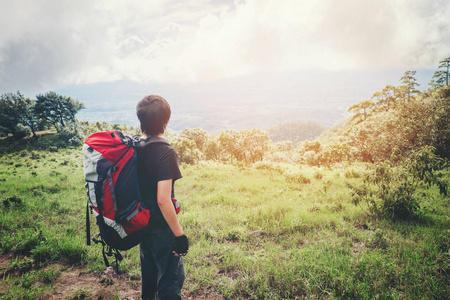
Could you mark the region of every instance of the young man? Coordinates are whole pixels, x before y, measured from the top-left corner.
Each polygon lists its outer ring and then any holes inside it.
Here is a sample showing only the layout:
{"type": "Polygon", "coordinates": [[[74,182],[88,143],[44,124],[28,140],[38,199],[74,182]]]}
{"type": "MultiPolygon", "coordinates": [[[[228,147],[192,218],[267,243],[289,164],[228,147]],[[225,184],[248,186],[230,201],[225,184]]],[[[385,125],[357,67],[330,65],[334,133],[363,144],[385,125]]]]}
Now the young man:
{"type": "MultiPolygon", "coordinates": [[[[172,200],[174,196],[174,182],[182,177],[178,164],[177,154],[174,148],[165,144],[157,144],[146,147],[138,154],[138,176],[143,202],[150,210],[150,223],[146,237],[140,245],[140,249],[142,284],[142,298],[153,300],[157,294],[159,300],[170,299],[181,299],[181,289],[183,285],[185,276],[182,257],[188,253],[188,241],[178,220],[172,200]]],[[[170,106],[164,98],[156,95],[150,95],[141,100],[137,106],[137,113],[144,139],[161,139],[171,115],[170,106]]]]}

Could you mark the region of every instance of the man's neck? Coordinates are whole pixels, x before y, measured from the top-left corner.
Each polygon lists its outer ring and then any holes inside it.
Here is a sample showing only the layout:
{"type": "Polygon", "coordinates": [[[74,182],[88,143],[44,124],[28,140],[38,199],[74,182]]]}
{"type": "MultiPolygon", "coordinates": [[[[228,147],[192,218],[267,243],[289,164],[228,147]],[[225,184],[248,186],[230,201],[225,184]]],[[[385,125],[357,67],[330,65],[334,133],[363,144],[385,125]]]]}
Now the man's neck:
{"type": "Polygon", "coordinates": [[[152,135],[149,136],[145,134],[144,134],[141,136],[145,139],[153,137],[156,137],[161,138],[162,136],[162,134],[152,135]]]}

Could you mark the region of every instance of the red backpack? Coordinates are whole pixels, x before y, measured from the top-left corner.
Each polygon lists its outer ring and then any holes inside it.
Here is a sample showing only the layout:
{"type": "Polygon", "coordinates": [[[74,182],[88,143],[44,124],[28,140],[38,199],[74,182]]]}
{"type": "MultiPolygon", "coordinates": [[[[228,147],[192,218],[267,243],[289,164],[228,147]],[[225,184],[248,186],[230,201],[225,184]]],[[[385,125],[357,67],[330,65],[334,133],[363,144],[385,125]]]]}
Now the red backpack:
{"type": "MultiPolygon", "coordinates": [[[[88,199],[87,203],[86,220],[87,244],[90,245],[89,204],[91,204],[91,211],[96,218],[100,231],[101,240],[93,239],[94,242],[103,244],[103,255],[107,266],[109,265],[105,255],[116,255],[116,261],[122,259],[120,252],[113,250],[128,250],[141,242],[144,228],[149,225],[150,209],[144,206],[141,197],[137,176],[137,153],[139,148],[150,147],[159,144],[169,145],[164,139],[151,139],[147,141],[139,140],[138,136],[132,137],[124,134],[118,130],[99,132],[93,134],[86,139],[82,149],[84,157],[83,161],[88,199]],[[105,246],[109,248],[105,254],[105,246]]],[[[178,202],[173,198],[175,209],[178,214],[180,208],[178,202]]]]}

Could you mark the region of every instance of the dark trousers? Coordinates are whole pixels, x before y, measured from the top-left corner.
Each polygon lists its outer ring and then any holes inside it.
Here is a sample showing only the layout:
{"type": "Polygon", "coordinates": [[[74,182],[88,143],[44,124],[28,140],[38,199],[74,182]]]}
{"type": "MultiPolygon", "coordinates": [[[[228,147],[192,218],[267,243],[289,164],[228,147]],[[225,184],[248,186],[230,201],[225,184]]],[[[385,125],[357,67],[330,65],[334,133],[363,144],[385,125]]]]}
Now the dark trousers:
{"type": "Polygon", "coordinates": [[[159,300],[174,300],[181,299],[181,289],[184,283],[185,275],[183,261],[181,257],[177,257],[172,253],[174,242],[174,236],[170,228],[164,230],[154,229],[149,231],[149,233],[140,245],[141,270],[142,282],[142,299],[148,300],[152,300],[157,296],[159,300]]]}

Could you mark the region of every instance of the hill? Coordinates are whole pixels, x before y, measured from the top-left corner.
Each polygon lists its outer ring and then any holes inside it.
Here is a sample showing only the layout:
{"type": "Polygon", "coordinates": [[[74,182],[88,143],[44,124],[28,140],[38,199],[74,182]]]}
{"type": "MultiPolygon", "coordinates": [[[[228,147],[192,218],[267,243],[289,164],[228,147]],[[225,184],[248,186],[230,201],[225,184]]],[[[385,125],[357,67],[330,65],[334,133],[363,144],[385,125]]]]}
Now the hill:
{"type": "MultiPolygon", "coordinates": [[[[298,298],[369,299],[373,298],[444,299],[448,293],[448,279],[449,263],[445,258],[449,245],[450,231],[448,198],[441,197],[436,189],[422,189],[425,204],[418,222],[392,222],[370,218],[364,205],[354,206],[351,185],[364,185],[363,176],[370,171],[370,165],[358,164],[334,169],[262,162],[247,166],[209,162],[197,165],[181,164],[181,170],[184,178],[176,183],[177,195],[182,205],[179,219],[191,241],[189,254],[185,258],[187,274],[183,295],[187,299],[293,299],[298,298]]],[[[85,199],[81,148],[63,149],[53,152],[30,148],[22,151],[13,151],[0,157],[0,254],[0,299],[104,299],[138,297],[140,286],[139,248],[135,247],[126,253],[117,273],[105,279],[109,269],[105,269],[100,245],[86,246],[84,231],[85,199]]],[[[91,217],[91,228],[96,231],[95,221],[91,217]]]]}
{"type": "Polygon", "coordinates": [[[309,121],[307,122],[289,122],[278,125],[269,129],[268,131],[270,139],[275,143],[285,141],[291,141],[294,145],[305,140],[314,140],[324,132],[327,128],[316,122],[309,121]]]}

